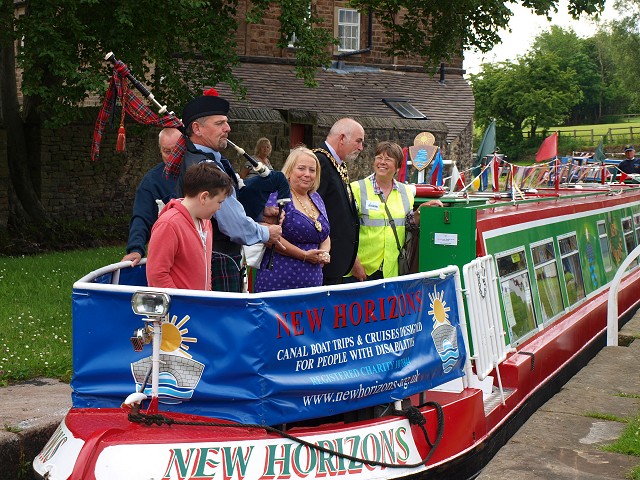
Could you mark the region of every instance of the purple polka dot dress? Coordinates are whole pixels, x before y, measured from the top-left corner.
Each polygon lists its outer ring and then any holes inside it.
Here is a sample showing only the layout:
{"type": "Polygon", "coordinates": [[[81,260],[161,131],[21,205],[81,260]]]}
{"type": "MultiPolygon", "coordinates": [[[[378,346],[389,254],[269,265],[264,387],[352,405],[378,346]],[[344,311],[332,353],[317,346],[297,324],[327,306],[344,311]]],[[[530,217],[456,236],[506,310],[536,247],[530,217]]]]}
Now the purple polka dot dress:
{"type": "MultiPolygon", "coordinates": [[[[270,253],[269,248],[265,253],[260,268],[257,273],[254,291],[261,292],[317,286],[322,285],[322,264],[312,264],[280,254],[274,250],[273,265],[271,269],[267,269],[270,253]]],[[[296,209],[292,201],[284,206],[285,218],[282,228],[282,236],[291,243],[306,251],[319,248],[320,243],[329,236],[329,224],[324,204],[319,194],[315,192],[309,196],[320,213],[318,220],[322,226],[322,231],[318,232],[314,225],[313,221],[302,212],[296,209]]]]}

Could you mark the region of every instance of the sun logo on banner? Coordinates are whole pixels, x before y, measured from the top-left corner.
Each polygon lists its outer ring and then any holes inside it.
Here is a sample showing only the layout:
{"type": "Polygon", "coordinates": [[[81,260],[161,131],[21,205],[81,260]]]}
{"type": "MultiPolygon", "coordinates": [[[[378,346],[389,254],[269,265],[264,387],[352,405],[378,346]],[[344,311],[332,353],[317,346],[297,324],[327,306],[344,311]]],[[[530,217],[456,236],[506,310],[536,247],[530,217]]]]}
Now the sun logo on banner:
{"type": "Polygon", "coordinates": [[[460,357],[457,342],[457,331],[455,327],[450,324],[449,316],[450,307],[447,306],[444,297],[444,290],[438,291],[435,284],[433,292],[428,294],[430,302],[430,309],[427,313],[432,316],[433,324],[433,328],[431,335],[435,346],[441,359],[444,373],[451,371],[460,357]]]}
{"type": "Polygon", "coordinates": [[[175,314],[169,322],[162,323],[161,345],[160,350],[166,353],[171,353],[180,354],[188,358],[192,357],[188,352],[189,346],[184,343],[197,343],[197,338],[193,337],[184,337],[189,332],[188,328],[181,329],[190,319],[190,315],[186,315],[177,323],[177,317],[175,314]]]}
{"type": "Polygon", "coordinates": [[[434,293],[429,293],[430,306],[431,310],[427,313],[432,316],[432,320],[434,321],[434,325],[441,324],[445,322],[449,323],[449,315],[450,307],[446,306],[446,302],[444,299],[444,291],[437,292],[434,285],[434,293]]]}
{"type": "MultiPolygon", "coordinates": [[[[185,315],[178,322],[178,318],[175,314],[170,321],[163,322],[161,327],[160,364],[158,391],[158,398],[160,403],[169,404],[177,404],[189,400],[192,396],[204,370],[204,364],[194,360],[189,352],[189,343],[197,343],[197,338],[185,336],[190,332],[185,326],[190,319],[190,315],[185,315]]],[[[151,386],[148,382],[147,375],[152,362],[152,357],[148,356],[131,364],[131,369],[136,385],[136,391],[140,391],[144,382],[145,386],[144,392],[151,396],[151,386]]]]}

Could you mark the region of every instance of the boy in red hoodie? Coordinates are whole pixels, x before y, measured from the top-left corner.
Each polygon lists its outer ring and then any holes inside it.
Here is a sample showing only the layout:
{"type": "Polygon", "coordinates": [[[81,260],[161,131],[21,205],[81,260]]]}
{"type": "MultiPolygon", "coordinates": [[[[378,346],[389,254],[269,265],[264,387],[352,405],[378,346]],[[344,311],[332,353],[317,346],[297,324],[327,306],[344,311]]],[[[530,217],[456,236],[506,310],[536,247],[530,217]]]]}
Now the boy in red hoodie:
{"type": "Polygon", "coordinates": [[[232,185],[230,178],[212,163],[202,163],[190,166],[184,176],[183,193],[185,198],[171,200],[164,208],[152,229],[148,250],[146,269],[147,282],[150,287],[157,287],[202,290],[211,290],[212,225],[210,219],[219,209],[225,198],[231,193],[232,185]]]}

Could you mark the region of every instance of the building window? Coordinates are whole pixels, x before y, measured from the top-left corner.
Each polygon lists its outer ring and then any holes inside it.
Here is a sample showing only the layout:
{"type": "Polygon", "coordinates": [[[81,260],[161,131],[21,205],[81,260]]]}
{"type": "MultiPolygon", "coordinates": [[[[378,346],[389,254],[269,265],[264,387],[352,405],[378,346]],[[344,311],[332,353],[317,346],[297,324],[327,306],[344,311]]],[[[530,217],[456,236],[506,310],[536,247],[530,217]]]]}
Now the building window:
{"type": "Polygon", "coordinates": [[[339,42],[338,50],[347,52],[359,50],[360,44],[360,14],[357,10],[340,8],[338,10],[338,33],[337,35],[339,42]]]}
{"type": "Polygon", "coordinates": [[[399,115],[403,118],[410,119],[428,119],[427,117],[410,103],[410,101],[401,99],[388,99],[386,98],[381,100],[399,115]]]}

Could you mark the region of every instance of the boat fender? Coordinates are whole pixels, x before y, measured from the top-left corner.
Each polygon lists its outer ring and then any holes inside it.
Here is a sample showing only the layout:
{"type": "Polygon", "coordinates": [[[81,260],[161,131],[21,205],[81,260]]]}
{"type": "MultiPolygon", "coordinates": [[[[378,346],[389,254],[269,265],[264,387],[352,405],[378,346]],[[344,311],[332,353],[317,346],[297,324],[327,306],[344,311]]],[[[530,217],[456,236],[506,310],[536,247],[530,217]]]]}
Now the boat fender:
{"type": "Polygon", "coordinates": [[[144,401],[147,399],[147,395],[141,392],[136,392],[129,395],[122,404],[120,408],[132,408],[136,405],[140,405],[144,401]]]}
{"type": "Polygon", "coordinates": [[[437,186],[429,184],[415,184],[415,195],[419,197],[436,198],[442,197],[446,193],[444,188],[440,186],[437,186]]]}

